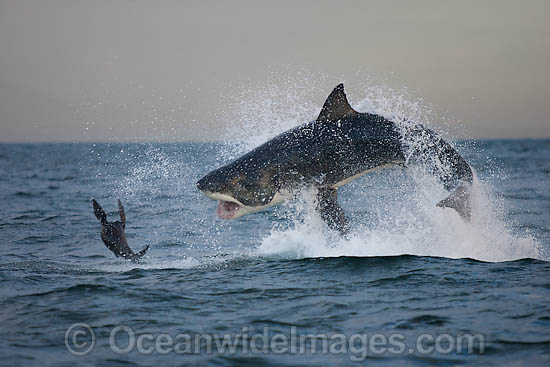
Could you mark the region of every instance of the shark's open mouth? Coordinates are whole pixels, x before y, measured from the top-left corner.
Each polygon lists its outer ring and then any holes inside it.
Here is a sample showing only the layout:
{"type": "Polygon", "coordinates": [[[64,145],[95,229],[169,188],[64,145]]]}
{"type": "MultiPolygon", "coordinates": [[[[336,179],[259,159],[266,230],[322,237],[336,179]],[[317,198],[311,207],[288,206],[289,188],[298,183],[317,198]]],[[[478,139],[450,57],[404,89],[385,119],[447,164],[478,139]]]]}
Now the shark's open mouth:
{"type": "Polygon", "coordinates": [[[240,207],[239,205],[233,202],[225,201],[220,199],[219,204],[216,213],[220,218],[225,219],[231,219],[235,217],[240,207]]]}

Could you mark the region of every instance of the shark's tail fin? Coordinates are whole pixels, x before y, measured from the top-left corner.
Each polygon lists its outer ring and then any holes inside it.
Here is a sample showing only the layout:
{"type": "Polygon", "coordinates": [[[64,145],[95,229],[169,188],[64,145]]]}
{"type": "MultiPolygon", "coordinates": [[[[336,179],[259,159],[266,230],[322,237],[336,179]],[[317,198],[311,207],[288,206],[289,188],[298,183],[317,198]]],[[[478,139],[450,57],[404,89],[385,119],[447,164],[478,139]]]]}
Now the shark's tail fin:
{"type": "Polygon", "coordinates": [[[437,203],[437,207],[448,207],[453,209],[457,211],[464,220],[470,221],[471,215],[470,195],[471,189],[471,183],[463,181],[457,187],[448,197],[444,199],[437,203]]]}

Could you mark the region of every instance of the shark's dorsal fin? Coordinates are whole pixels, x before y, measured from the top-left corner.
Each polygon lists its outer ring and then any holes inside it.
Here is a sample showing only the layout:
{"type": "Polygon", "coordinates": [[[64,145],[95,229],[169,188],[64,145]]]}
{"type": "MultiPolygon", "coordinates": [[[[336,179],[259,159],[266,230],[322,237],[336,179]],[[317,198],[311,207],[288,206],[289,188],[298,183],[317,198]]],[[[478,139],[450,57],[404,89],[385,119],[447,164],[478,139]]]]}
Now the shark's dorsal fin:
{"type": "Polygon", "coordinates": [[[358,115],[359,113],[352,108],[349,103],[346,96],[344,91],[344,87],[343,82],[335,87],[325,102],[321,111],[317,119],[317,122],[322,122],[335,121],[347,117],[358,115]]]}

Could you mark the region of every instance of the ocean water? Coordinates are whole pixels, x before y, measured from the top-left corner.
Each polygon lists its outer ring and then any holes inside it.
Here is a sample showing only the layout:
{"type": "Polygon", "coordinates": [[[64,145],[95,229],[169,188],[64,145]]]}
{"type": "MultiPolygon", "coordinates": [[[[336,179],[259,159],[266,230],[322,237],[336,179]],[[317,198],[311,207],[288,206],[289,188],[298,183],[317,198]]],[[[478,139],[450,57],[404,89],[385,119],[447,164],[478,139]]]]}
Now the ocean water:
{"type": "Polygon", "coordinates": [[[79,144],[0,144],[0,239],[0,366],[115,366],[202,365],[239,366],[358,365],[515,365],[548,366],[550,359],[550,140],[462,141],[457,146],[474,168],[477,176],[473,221],[465,224],[453,211],[434,207],[445,194],[429,177],[400,168],[377,171],[344,187],[339,196],[353,227],[351,238],[343,239],[328,230],[314,212],[308,194],[281,206],[229,222],[215,217],[217,203],[200,194],[194,183],[210,170],[224,163],[235,150],[223,143],[79,144]],[[100,224],[92,213],[91,197],[98,199],[112,220],[117,219],[116,199],[121,199],[126,208],[128,241],[134,250],[152,246],[140,264],[113,257],[100,239],[100,224]],[[218,343],[223,340],[234,342],[234,351],[218,343]]]}

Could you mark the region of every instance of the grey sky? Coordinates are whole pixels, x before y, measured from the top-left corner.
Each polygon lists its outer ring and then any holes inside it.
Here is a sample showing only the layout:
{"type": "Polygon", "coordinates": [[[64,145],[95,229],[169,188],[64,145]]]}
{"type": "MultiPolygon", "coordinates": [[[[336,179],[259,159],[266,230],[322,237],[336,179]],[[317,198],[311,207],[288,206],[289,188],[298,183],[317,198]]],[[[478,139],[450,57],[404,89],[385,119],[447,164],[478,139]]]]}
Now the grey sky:
{"type": "Polygon", "coordinates": [[[219,139],[222,125],[232,124],[231,119],[220,118],[219,110],[227,110],[227,95],[252,86],[261,90],[266,83],[276,83],[279,75],[289,79],[322,75],[307,98],[320,107],[333,85],[344,79],[352,102],[363,99],[361,93],[368,84],[384,84],[397,89],[405,87],[427,102],[437,114],[462,125],[474,137],[550,137],[550,1],[147,1],[0,1],[0,141],[31,141],[176,140],[219,139]]]}

